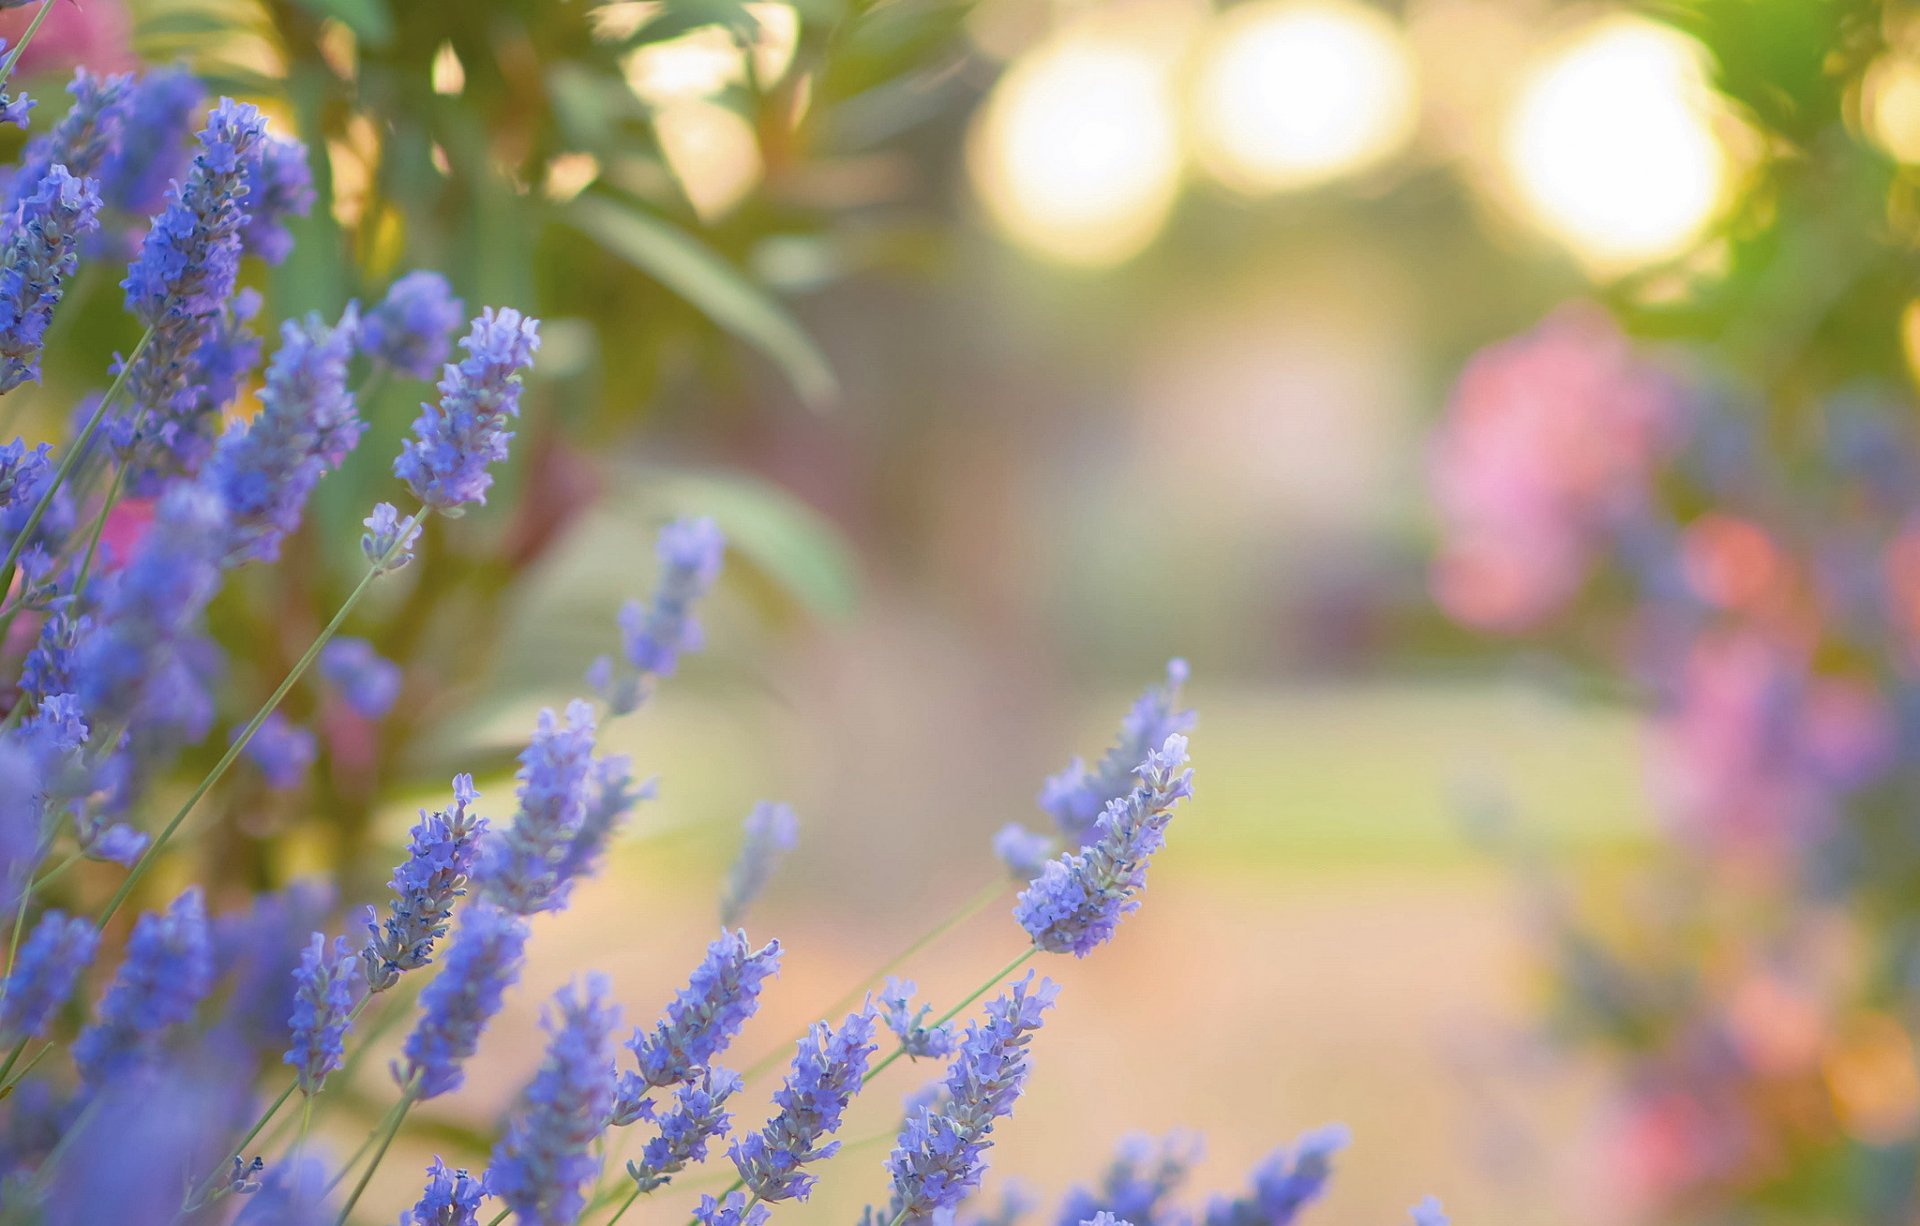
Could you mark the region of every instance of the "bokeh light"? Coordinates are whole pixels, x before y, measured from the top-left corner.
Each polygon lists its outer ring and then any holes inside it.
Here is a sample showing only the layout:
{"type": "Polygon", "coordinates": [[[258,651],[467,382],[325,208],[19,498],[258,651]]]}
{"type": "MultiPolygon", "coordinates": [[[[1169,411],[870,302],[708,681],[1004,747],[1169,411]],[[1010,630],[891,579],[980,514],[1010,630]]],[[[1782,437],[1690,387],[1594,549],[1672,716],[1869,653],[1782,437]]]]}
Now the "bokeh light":
{"type": "Polygon", "coordinates": [[[1678,256],[1693,246],[1727,199],[1733,163],[1715,125],[1725,122],[1706,84],[1700,47],[1676,31],[1641,18],[1618,16],[1595,22],[1535,66],[1522,85],[1503,133],[1501,155],[1526,213],[1596,271],[1616,272],[1678,256]]]}
{"type": "MultiPolygon", "coordinates": [[[[791,65],[799,37],[799,16],[788,4],[767,2],[742,6],[755,22],[755,33],[745,53],[731,30],[721,25],[702,25],[671,39],[644,44],[625,57],[622,65],[629,88],[644,101],[660,106],[692,98],[709,98],[746,81],[750,62],[754,79],[762,88],[780,80],[791,65]]],[[[596,31],[604,38],[628,37],[659,12],[659,4],[628,3],[604,6],[596,12],[596,31]]]]}
{"type": "Polygon", "coordinates": [[[976,192],[1001,231],[1032,253],[1065,264],[1092,267],[1115,265],[1140,252],[1160,230],[1179,192],[1181,156],[1174,77],[1183,38],[1181,24],[1171,19],[1117,24],[1095,22],[1069,27],[1013,64],[976,117],[969,144],[969,165],[976,192]]]}
{"type": "Polygon", "coordinates": [[[1920,163],[1920,62],[1905,55],[1894,53],[1879,57],[1869,69],[1862,82],[1861,117],[1867,133],[1887,154],[1904,163],[1920,163]]]}
{"type": "Polygon", "coordinates": [[[685,99],[659,109],[654,118],[656,137],[667,164],[701,219],[710,221],[732,210],[760,183],[764,168],[754,128],[743,116],[722,105],[700,99],[685,99]]]}
{"type": "Polygon", "coordinates": [[[1264,0],[1227,11],[1210,33],[1198,67],[1192,102],[1194,151],[1202,167],[1227,185],[1252,194],[1308,187],[1376,165],[1400,150],[1413,133],[1417,113],[1413,62],[1398,28],[1378,11],[1349,0],[1264,0]]]}

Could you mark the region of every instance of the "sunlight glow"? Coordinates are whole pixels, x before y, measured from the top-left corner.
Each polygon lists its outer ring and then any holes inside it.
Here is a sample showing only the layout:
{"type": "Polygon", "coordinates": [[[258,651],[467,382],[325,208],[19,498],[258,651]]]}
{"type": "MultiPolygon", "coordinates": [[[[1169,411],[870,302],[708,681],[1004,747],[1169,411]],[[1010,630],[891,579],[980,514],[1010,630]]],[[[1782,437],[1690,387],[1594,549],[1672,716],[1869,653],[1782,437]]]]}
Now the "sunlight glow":
{"type": "Polygon", "coordinates": [[[1563,241],[1595,271],[1615,272],[1681,255],[1693,245],[1726,201],[1732,162],[1715,126],[1726,117],[1716,112],[1697,44],[1670,28],[1636,17],[1609,17],[1586,28],[1578,38],[1533,68],[1504,131],[1502,156],[1522,203],[1541,227],[1563,241]]]}
{"type": "MultiPolygon", "coordinates": [[[[748,60],[731,31],[720,25],[704,25],[668,40],[642,45],[622,59],[623,72],[631,92],[650,104],[663,105],[689,99],[714,97],[729,87],[746,83],[748,60]]],[[[743,7],[757,24],[750,51],[754,79],[764,88],[778,82],[791,66],[799,38],[799,15],[792,6],[782,3],[749,3],[743,7]]],[[[625,13],[638,10],[629,33],[636,32],[661,7],[656,4],[632,3],[602,7],[625,13]]],[[[603,16],[598,27],[602,36],[619,26],[603,16]]]]}
{"type": "Polygon", "coordinates": [[[1071,27],[1020,58],[1001,79],[976,117],[969,143],[969,164],[975,189],[996,225],[1010,238],[1033,253],[1064,264],[1092,267],[1116,265],[1137,254],[1155,237],[1169,214],[1179,190],[1181,153],[1173,77],[1181,40],[1150,24],[1124,27],[1094,24],[1071,27]]]}
{"type": "Polygon", "coordinates": [[[1416,90],[1412,59],[1397,27],[1377,10],[1351,0],[1262,0],[1226,11],[1209,37],[1199,65],[1193,100],[1194,149],[1201,166],[1225,184],[1251,194],[1304,188],[1371,167],[1400,151],[1412,134],[1416,116],[1416,90]]]}
{"type": "Polygon", "coordinates": [[[709,222],[733,210],[760,182],[764,168],[754,128],[743,116],[717,103],[696,99],[677,102],[658,111],[654,119],[657,140],[668,165],[698,215],[709,222]]]}

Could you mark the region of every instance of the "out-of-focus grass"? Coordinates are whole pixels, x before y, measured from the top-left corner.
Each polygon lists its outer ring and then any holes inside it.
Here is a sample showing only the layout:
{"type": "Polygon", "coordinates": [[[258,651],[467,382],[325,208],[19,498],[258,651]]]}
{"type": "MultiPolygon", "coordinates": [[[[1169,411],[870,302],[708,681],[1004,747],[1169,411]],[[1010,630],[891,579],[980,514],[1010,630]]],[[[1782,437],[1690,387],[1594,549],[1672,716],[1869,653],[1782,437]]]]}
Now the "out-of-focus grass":
{"type": "Polygon", "coordinates": [[[1201,685],[1193,697],[1203,719],[1193,738],[1199,783],[1193,817],[1179,833],[1183,867],[1259,871],[1396,863],[1436,867],[1485,858],[1468,831],[1489,816],[1516,825],[1530,843],[1554,852],[1626,853],[1644,847],[1654,831],[1639,768],[1640,733],[1635,718],[1616,709],[1567,705],[1520,686],[1456,682],[1324,684],[1266,692],[1201,685]]]}

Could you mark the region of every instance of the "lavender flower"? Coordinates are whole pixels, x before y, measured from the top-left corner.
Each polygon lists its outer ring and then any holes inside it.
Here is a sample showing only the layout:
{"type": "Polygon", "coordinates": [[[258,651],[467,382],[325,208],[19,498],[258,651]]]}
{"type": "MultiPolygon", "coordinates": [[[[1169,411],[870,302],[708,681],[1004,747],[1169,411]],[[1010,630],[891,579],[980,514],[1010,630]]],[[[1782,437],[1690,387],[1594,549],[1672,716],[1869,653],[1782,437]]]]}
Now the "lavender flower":
{"type": "Polygon", "coordinates": [[[1436,1197],[1429,1195],[1411,1209],[1410,1213],[1414,1226],[1449,1226],[1449,1219],[1443,1210],[1441,1203],[1436,1197]]]}
{"type": "MultiPolygon", "coordinates": [[[[50,447],[44,443],[30,448],[20,439],[0,445],[0,535],[9,549],[26,529],[35,507],[45,495],[54,471],[50,447]]],[[[26,565],[25,559],[36,554],[46,556],[57,550],[71,530],[73,523],[71,500],[64,488],[57,492],[24,547],[22,568],[32,578],[38,568],[26,565]]]]}
{"type": "Polygon", "coordinates": [[[451,334],[463,318],[463,305],[445,278],[436,272],[422,270],[406,274],[391,285],[381,303],[365,316],[359,339],[362,354],[419,379],[431,379],[447,359],[451,350],[451,334]]]}
{"type": "Polygon", "coordinates": [[[226,536],[225,508],[217,496],[190,483],[179,483],[160,500],[154,522],[129,565],[98,586],[100,605],[89,633],[75,649],[73,667],[81,704],[97,728],[123,727],[137,717],[151,724],[172,724],[199,732],[206,713],[191,688],[178,685],[193,625],[219,587],[226,536]]]}
{"type": "Polygon", "coordinates": [[[476,1049],[481,1032],[499,1010],[507,987],[519,979],[528,931],[524,919],[476,899],[465,907],[463,921],[451,944],[441,971],[421,993],[421,1018],[403,1046],[406,1064],[394,1071],[401,1082],[415,1084],[415,1095],[424,1100],[457,1088],[464,1080],[462,1064],[476,1049]]]}
{"type": "Polygon", "coordinates": [[[839,1142],[826,1139],[839,1128],[847,1106],[859,1089],[874,1050],[875,1013],[870,1003],[860,1011],[848,1015],[837,1032],[817,1021],[800,1041],[789,1077],[774,1097],[780,1111],[760,1131],[735,1142],[728,1151],[742,1179],[761,1201],[774,1202],[792,1198],[806,1199],[817,1179],[800,1168],[829,1158],[839,1151],[839,1142]]]}
{"type": "Polygon", "coordinates": [[[316,664],[321,677],[337,690],[350,708],[366,719],[378,720],[388,712],[397,698],[403,680],[399,666],[379,655],[366,639],[354,637],[336,637],[324,647],[316,664]]]}
{"type": "MultiPolygon", "coordinates": [[[[54,611],[42,625],[34,646],[28,653],[23,663],[20,684],[21,700],[37,705],[54,695],[72,693],[76,687],[73,665],[75,647],[92,629],[92,619],[85,615],[75,615],[69,607],[54,611]]],[[[7,516],[0,512],[0,524],[5,524],[7,516]]],[[[0,469],[4,468],[5,459],[0,459],[0,469]]],[[[0,456],[4,456],[5,448],[0,448],[0,456]]]]}
{"type": "Polygon", "coordinates": [[[720,906],[722,927],[736,926],[751,903],[756,899],[787,852],[791,851],[797,842],[797,818],[789,805],[762,801],[756,804],[744,822],[745,840],[738,857],[731,867],[722,892],[720,906]]]}
{"type": "Polygon", "coordinates": [[[632,1121],[648,1088],[660,1088],[688,1081],[720,1053],[757,1009],[759,992],[765,979],[778,971],[780,944],[773,940],[756,953],[750,950],[744,931],[726,932],[709,946],[706,956],[693,973],[688,986],[680,991],[650,1035],[638,1028],[625,1046],[635,1054],[639,1073],[622,1073],[615,1123],[632,1121]]]}
{"type": "Polygon", "coordinates": [[[81,238],[97,229],[98,196],[91,181],[76,178],[63,167],[53,166],[18,204],[10,236],[0,257],[0,394],[40,377],[39,357],[46,330],[78,262],[77,248],[81,238]]]}
{"type": "Polygon", "coordinates": [[[427,1169],[427,1181],[422,1199],[400,1219],[400,1226],[478,1226],[478,1209],[489,1193],[487,1172],[475,1178],[466,1168],[448,1168],[437,1155],[427,1169]]]}
{"type": "Polygon", "coordinates": [[[1178,733],[1169,736],[1161,749],[1150,751],[1137,771],[1140,782],[1130,796],[1111,802],[1097,825],[1095,839],[1080,850],[1048,862],[1040,876],[1019,897],[1014,914],[1039,949],[1083,957],[1110,938],[1122,917],[1139,907],[1135,895],[1144,886],[1147,860],[1164,842],[1164,831],[1176,804],[1191,794],[1191,771],[1186,769],[1186,738],[1178,733]]]}
{"type": "Polygon", "coordinates": [[[92,924],[82,917],[69,918],[57,909],[45,912],[19,951],[13,971],[5,980],[4,997],[0,999],[0,1041],[11,1042],[30,1037],[43,1038],[55,1011],[69,998],[79,977],[93,959],[99,937],[92,924]]]}
{"type": "Polygon", "coordinates": [[[1139,1226],[1188,1226],[1190,1215],[1170,1203],[1201,1156],[1201,1141],[1194,1134],[1177,1132],[1161,1140],[1140,1133],[1123,1138],[1112,1161],[1096,1187],[1076,1186],[1068,1191],[1056,1219],[1061,1226],[1076,1226],[1102,1211],[1139,1226]]]}
{"type": "Polygon", "coordinates": [[[192,73],[177,68],[146,73],[135,86],[120,121],[121,138],[113,144],[100,171],[105,202],[126,212],[147,217],[164,207],[170,183],[180,176],[186,159],[184,146],[193,117],[204,99],[204,88],[192,73]]]}
{"type": "Polygon", "coordinates": [[[658,1120],[656,1135],[648,1141],[638,1162],[628,1162],[627,1172],[636,1182],[641,1193],[649,1193],[670,1182],[672,1177],[689,1165],[706,1161],[708,1142],[725,1134],[731,1126],[731,1116],[723,1109],[729,1097],[743,1088],[741,1077],[727,1069],[711,1066],[678,1089],[673,1107],[658,1120]]]}
{"type": "Polygon", "coordinates": [[[291,216],[305,217],[316,199],[304,144],[269,136],[261,141],[247,165],[247,207],[249,215],[240,235],[245,249],[271,264],[282,263],[294,244],[284,222],[291,216]]]}
{"type": "Polygon", "coordinates": [[[710,518],[672,520],[661,532],[655,549],[662,568],[650,605],[628,602],[618,614],[624,642],[624,655],[618,672],[610,659],[597,660],[588,679],[608,703],[612,715],[626,714],[638,707],[653,680],[674,673],[680,655],[700,650],[705,640],[692,606],[712,588],[721,568],[726,540],[710,518]]]}
{"type": "Polygon", "coordinates": [[[957,1041],[951,1026],[946,1024],[925,1025],[924,1020],[932,1005],[923,1004],[917,1011],[912,1009],[911,1000],[916,991],[916,983],[890,976],[886,980],[879,996],[882,1020],[899,1039],[903,1051],[911,1058],[943,1058],[953,1053],[957,1041]]]}
{"type": "Polygon", "coordinates": [[[284,1062],[295,1067],[301,1092],[310,1096],[319,1092],[328,1074],[341,1066],[344,1054],[344,1041],[355,999],[352,968],[354,952],[343,937],[329,943],[323,933],[314,933],[295,973],[295,1004],[291,1017],[292,1045],[284,1055],[284,1062]]]}
{"type": "MultiPolygon", "coordinates": [[[[29,112],[34,104],[33,100],[24,94],[10,94],[0,91],[0,123],[11,124],[23,130],[27,128],[29,121],[29,112]]],[[[0,54],[7,50],[8,45],[5,39],[0,39],[0,54]]]]}
{"type": "MultiPolygon", "coordinates": [[[[188,363],[190,367],[181,401],[184,415],[190,420],[207,423],[208,438],[217,433],[226,410],[232,405],[259,362],[262,350],[262,338],[249,326],[262,307],[261,295],[251,288],[241,288],[205,321],[200,341],[188,363]]],[[[193,446],[202,446],[197,437],[193,446]]]]}
{"type": "Polygon", "coordinates": [[[259,1191],[263,1185],[257,1177],[265,1170],[265,1159],[257,1154],[249,1161],[237,1155],[232,1157],[230,1171],[225,1183],[228,1190],[233,1193],[247,1195],[259,1191]]]}
{"type": "Polygon", "coordinates": [[[1054,840],[1046,835],[1030,831],[1017,821],[1003,827],[995,836],[992,844],[994,853],[1019,881],[1030,881],[1041,872],[1053,852],[1054,840]]]}
{"type": "Polygon", "coordinates": [[[505,458],[511,435],[506,429],[507,422],[518,415],[522,373],[530,367],[539,342],[537,322],[509,308],[486,308],[461,343],[467,354],[458,364],[448,365],[438,386],[440,400],[437,406],[424,404],[414,424],[414,438],[405,443],[394,469],[424,505],[449,514],[460,514],[468,504],[483,504],[492,480],[488,465],[505,458]]]}
{"type": "MultiPolygon", "coordinates": [[[[275,711],[263,721],[244,749],[244,753],[261,771],[269,787],[276,790],[289,790],[298,786],[304,779],[317,756],[317,744],[312,732],[289,721],[282,713],[275,711]]],[[[238,739],[243,727],[234,729],[230,740],[238,739]]]]}
{"type": "Polygon", "coordinates": [[[256,895],[245,910],[218,915],[211,924],[215,964],[221,968],[221,982],[215,989],[223,992],[222,1039],[234,1038],[270,1058],[279,1059],[290,1042],[290,1020],[297,1006],[298,972],[315,928],[326,924],[335,906],[335,890],[324,880],[310,878],[295,881],[280,890],[256,895]]]}
{"type": "Polygon", "coordinates": [[[380,502],[363,522],[368,531],[362,535],[362,553],[379,574],[401,569],[412,561],[414,545],[421,533],[421,523],[416,519],[403,519],[392,504],[380,502]]]}
{"type": "Polygon", "coordinates": [[[509,829],[491,833],[483,844],[476,878],[492,902],[524,916],[565,907],[572,880],[563,870],[585,818],[593,777],[594,722],[590,706],[577,700],[569,705],[564,729],[550,709],[541,711],[535,734],[519,758],[519,809],[509,829]]]}
{"type": "Polygon", "coordinates": [[[587,784],[585,806],[579,827],[556,868],[556,876],[568,883],[595,873],[611,839],[640,800],[653,798],[658,790],[653,779],[635,786],[631,776],[629,758],[612,754],[592,761],[587,784]]]}
{"type": "Polygon", "coordinates": [[[346,383],[357,321],[351,307],[336,326],[328,327],[317,314],[283,325],[282,342],[269,367],[259,413],[247,423],[234,425],[220,440],[207,471],[207,480],[220,492],[232,515],[232,561],[276,560],[282,538],[298,526],[310,493],[324,473],[339,466],[360,438],[363,427],[346,383]]]}
{"type": "Polygon", "coordinates": [[[195,886],[182,893],[164,914],[146,913],[136,923],[123,961],[98,1009],[95,1022],[80,1034],[72,1046],[72,1056],[84,1082],[95,1087],[152,1057],[163,1032],[188,1020],[212,987],[213,975],[211,940],[200,890],[195,886]]]}
{"type": "Polygon", "coordinates": [[[723,1200],[716,1201],[711,1195],[703,1194],[692,1216],[703,1226],[763,1226],[771,1216],[771,1210],[764,1204],[750,1203],[744,1193],[736,1191],[727,1194],[723,1200]]]}
{"type": "Polygon", "coordinates": [[[1331,1158],[1349,1143],[1350,1134],[1344,1126],[1333,1125],[1307,1134],[1296,1143],[1291,1152],[1283,1146],[1266,1157],[1253,1170],[1253,1188],[1249,1196],[1232,1200],[1216,1197],[1207,1207],[1204,1226],[1291,1226],[1303,1209],[1321,1196],[1331,1175],[1331,1158]]]}
{"type": "Polygon", "coordinates": [[[222,98],[202,131],[192,169],[154,222],[123,285],[129,310],[153,331],[149,340],[126,374],[134,409],[147,414],[136,435],[131,416],[115,436],[123,450],[150,441],[168,454],[147,456],[148,461],[193,472],[211,447],[211,415],[196,412],[192,360],[235,285],[241,252],[240,232],[246,223],[247,164],[264,138],[264,121],[254,107],[222,98]]]}
{"type": "Polygon", "coordinates": [[[1075,1226],[1134,1226],[1134,1224],[1109,1212],[1101,1211],[1095,1213],[1089,1218],[1080,1220],[1075,1226]]]}
{"type": "Polygon", "coordinates": [[[892,1218],[918,1223],[957,1205],[978,1183],[984,1168],[982,1153],[989,1147],[995,1121],[1011,1113],[1028,1073],[1027,1047],[1058,993],[1058,985],[1029,973],[988,1006],[986,1021],[968,1025],[946,1079],[949,1101],[937,1111],[925,1107],[909,1119],[887,1164],[892,1175],[892,1218]]]}
{"type": "Polygon", "coordinates": [[[1194,722],[1194,712],[1180,708],[1181,690],[1189,674],[1186,662],[1176,658],[1168,663],[1165,684],[1147,688],[1122,722],[1120,737],[1092,769],[1076,757],[1063,771],[1047,779],[1039,798],[1040,807],[1053,816],[1063,834],[1072,842],[1083,843],[1091,840],[1097,821],[1112,802],[1126,797],[1134,790],[1134,774],[1149,752],[1162,746],[1169,736],[1190,732],[1194,722]]]}
{"type": "Polygon", "coordinates": [[[551,1038],[546,1058],[492,1152],[490,1167],[493,1192],[525,1223],[541,1226],[570,1226],[578,1220],[586,1204],[585,1190],[597,1175],[600,1164],[589,1148],[606,1126],[612,1106],[612,1033],[619,1020],[619,1008],[604,1000],[610,989],[605,977],[589,976],[583,992],[565,988],[555,999],[554,1008],[543,1023],[551,1038]]]}
{"type": "Polygon", "coordinates": [[[81,67],[67,87],[74,101],[62,119],[48,132],[29,141],[7,187],[4,211],[9,220],[18,216],[21,206],[41,189],[46,177],[57,167],[76,181],[87,181],[99,173],[103,162],[118,145],[120,130],[126,118],[133,78],[125,74],[101,78],[81,67]]]}
{"type": "Polygon", "coordinates": [[[392,986],[403,972],[430,964],[434,942],[445,935],[456,900],[463,897],[476,860],[480,840],[487,828],[486,819],[468,811],[477,798],[471,776],[463,773],[452,780],[454,803],[449,809],[429,813],[424,809],[412,830],[408,857],[395,871],[388,885],[395,897],[383,927],[367,921],[372,937],[362,954],[369,989],[378,993],[392,986]]]}

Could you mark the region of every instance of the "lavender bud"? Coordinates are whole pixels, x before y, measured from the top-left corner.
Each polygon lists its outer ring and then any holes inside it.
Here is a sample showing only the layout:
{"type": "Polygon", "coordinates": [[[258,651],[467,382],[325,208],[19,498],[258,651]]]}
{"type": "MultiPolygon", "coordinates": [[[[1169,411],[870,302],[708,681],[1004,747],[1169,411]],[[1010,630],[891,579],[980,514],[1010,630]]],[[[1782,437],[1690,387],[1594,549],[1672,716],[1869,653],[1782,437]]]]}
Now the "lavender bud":
{"type": "Polygon", "coordinates": [[[58,165],[51,167],[12,211],[13,227],[0,258],[0,392],[9,391],[23,383],[40,379],[40,354],[45,334],[70,278],[77,267],[79,240],[98,228],[99,197],[91,180],[78,179],[58,165]]]}
{"type": "Polygon", "coordinates": [[[760,1131],[735,1142],[728,1151],[743,1182],[764,1202],[807,1198],[817,1178],[801,1169],[807,1164],[828,1159],[838,1152],[840,1142],[827,1140],[839,1127],[848,1104],[859,1089],[874,1050],[875,1015],[871,1002],[859,1012],[848,1015],[837,1032],[822,1021],[814,1024],[799,1044],[792,1070],[775,1097],[779,1111],[760,1131]]]}
{"type": "Polygon", "coordinates": [[[506,988],[517,981],[523,965],[528,928],[521,918],[476,899],[466,906],[462,924],[452,942],[441,971],[421,993],[421,1018],[403,1046],[406,1063],[394,1071],[401,1083],[415,1083],[418,1098],[431,1098],[457,1088],[464,1081],[463,1062],[475,1052],[482,1031],[500,1009],[506,988]]]}
{"type": "Polygon", "coordinates": [[[451,351],[451,334],[463,318],[463,304],[440,273],[422,270],[407,274],[393,283],[383,300],[365,317],[360,335],[360,349],[367,357],[419,379],[431,379],[446,361],[451,351]]]}
{"type": "Polygon", "coordinates": [[[705,1162],[709,1141],[725,1135],[731,1125],[731,1117],[724,1109],[728,1097],[744,1088],[741,1078],[729,1070],[712,1066],[676,1090],[673,1108],[659,1118],[657,1135],[648,1141],[638,1162],[628,1162],[627,1170],[642,1194],[657,1190],[688,1165],[705,1162]]]}
{"type": "Polygon", "coordinates": [[[378,573],[387,573],[404,567],[413,560],[413,549],[423,527],[417,519],[403,519],[392,504],[380,502],[363,522],[368,531],[362,535],[361,545],[363,554],[378,573]]]}
{"type": "Polygon", "coordinates": [[[445,935],[456,899],[464,896],[477,856],[480,839],[487,829],[486,819],[468,811],[477,797],[470,774],[453,778],[454,804],[448,809],[429,813],[424,809],[411,832],[409,854],[388,883],[395,897],[383,927],[367,922],[372,937],[361,955],[369,988],[376,993],[392,986],[403,972],[430,964],[434,942],[445,935]]]}
{"type": "Polygon", "coordinates": [[[292,1045],[284,1055],[284,1062],[295,1067],[301,1092],[309,1096],[319,1092],[328,1074],[341,1066],[344,1054],[344,1042],[355,1000],[353,967],[354,953],[344,938],[335,938],[330,944],[322,933],[314,933],[294,974],[295,1004],[291,1015],[292,1045]]]}
{"type": "Polygon", "coordinates": [[[793,849],[797,841],[797,818],[789,805],[762,801],[756,804],[744,822],[745,839],[738,857],[730,868],[721,896],[720,906],[722,927],[734,927],[739,923],[748,907],[759,895],[785,855],[793,849]]]}
{"type": "Polygon", "coordinates": [[[492,479],[488,466],[506,456],[511,435],[505,427],[518,414],[523,372],[530,367],[539,342],[537,322],[509,308],[486,308],[461,343],[467,354],[459,363],[447,366],[439,385],[439,405],[424,404],[394,469],[424,505],[455,515],[471,504],[483,504],[492,479]]]}
{"type": "Polygon", "coordinates": [[[96,951],[99,934],[85,918],[70,918],[55,909],[44,914],[20,949],[14,968],[5,981],[4,997],[0,999],[0,1040],[11,1042],[27,1038],[43,1038],[55,1012],[65,1003],[96,951]]]}
{"type": "Polygon", "coordinates": [[[924,1025],[924,1020],[932,1006],[924,1004],[916,1011],[912,1009],[911,1000],[916,990],[916,983],[888,976],[879,995],[882,1019],[899,1040],[903,1051],[911,1058],[944,1058],[954,1051],[957,1040],[949,1024],[924,1025]]]}
{"type": "Polygon", "coordinates": [[[551,1038],[545,1060],[492,1152],[490,1167],[493,1192],[524,1223],[546,1226],[573,1226],[586,1206],[585,1191],[597,1176],[600,1164],[590,1147],[606,1126],[613,1103],[612,1031],[618,1024],[619,1008],[604,999],[611,990],[605,977],[589,976],[583,992],[564,988],[543,1024],[551,1038]]]}
{"type": "Polygon", "coordinates": [[[97,1012],[96,1021],[75,1040],[71,1052],[84,1082],[95,1087],[152,1057],[162,1035],[172,1027],[186,1022],[212,987],[213,975],[211,940],[200,890],[195,886],[180,895],[165,913],[142,915],[134,927],[123,961],[97,1012]]]}

